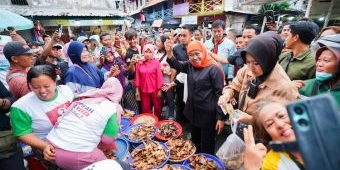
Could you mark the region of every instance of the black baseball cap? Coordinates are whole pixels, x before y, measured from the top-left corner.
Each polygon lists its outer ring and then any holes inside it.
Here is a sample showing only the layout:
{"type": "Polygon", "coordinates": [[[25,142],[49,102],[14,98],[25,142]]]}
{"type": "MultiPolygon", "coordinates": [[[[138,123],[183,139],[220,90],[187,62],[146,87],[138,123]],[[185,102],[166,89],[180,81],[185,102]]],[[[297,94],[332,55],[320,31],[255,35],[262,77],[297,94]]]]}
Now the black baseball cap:
{"type": "Polygon", "coordinates": [[[5,56],[8,61],[11,61],[11,57],[14,56],[18,56],[24,54],[32,54],[38,50],[35,50],[31,49],[28,45],[23,43],[24,42],[16,41],[11,41],[13,42],[9,42],[4,46],[3,51],[3,52],[5,56]]]}

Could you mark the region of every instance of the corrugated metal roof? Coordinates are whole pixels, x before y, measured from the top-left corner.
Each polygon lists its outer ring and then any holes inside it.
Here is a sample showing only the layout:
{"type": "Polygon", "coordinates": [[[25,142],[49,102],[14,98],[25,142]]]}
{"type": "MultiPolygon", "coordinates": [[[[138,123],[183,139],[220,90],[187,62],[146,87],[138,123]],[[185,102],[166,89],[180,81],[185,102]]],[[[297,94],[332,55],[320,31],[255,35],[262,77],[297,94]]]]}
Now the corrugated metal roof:
{"type": "Polygon", "coordinates": [[[23,16],[97,16],[101,17],[114,16],[119,16],[124,17],[128,15],[125,12],[116,10],[110,10],[102,9],[104,10],[98,9],[87,9],[79,10],[75,9],[55,8],[42,8],[32,7],[26,6],[28,7],[8,6],[0,6],[0,8],[8,10],[23,16]]]}

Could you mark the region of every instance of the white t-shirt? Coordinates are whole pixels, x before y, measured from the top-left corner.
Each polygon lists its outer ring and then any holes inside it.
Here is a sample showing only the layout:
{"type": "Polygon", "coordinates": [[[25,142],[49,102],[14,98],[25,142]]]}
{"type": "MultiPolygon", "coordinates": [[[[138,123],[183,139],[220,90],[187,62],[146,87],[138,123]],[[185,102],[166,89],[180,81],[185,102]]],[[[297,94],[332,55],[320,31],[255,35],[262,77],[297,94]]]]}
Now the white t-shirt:
{"type": "Polygon", "coordinates": [[[10,36],[6,36],[0,35],[0,80],[8,90],[9,88],[6,79],[6,75],[9,69],[10,65],[9,61],[6,58],[3,53],[3,49],[4,47],[7,43],[12,41],[12,40],[10,36]]]}
{"type": "MultiPolygon", "coordinates": [[[[167,62],[166,60],[167,58],[165,55],[164,57],[162,56],[166,53],[164,53],[156,52],[156,54],[155,58],[158,60],[159,60],[162,59],[161,62],[160,60],[161,69],[163,69],[167,71],[165,72],[169,72],[171,71],[171,67],[170,66],[167,62]],[[164,58],[163,59],[161,58],[163,57],[164,58]]],[[[169,83],[170,83],[171,77],[170,75],[164,74],[163,70],[162,72],[163,76],[163,82],[164,84],[169,83]]]]}
{"type": "Polygon", "coordinates": [[[33,133],[37,135],[40,139],[44,139],[58,119],[62,114],[64,114],[67,108],[71,103],[74,97],[74,95],[69,87],[60,84],[57,88],[57,94],[55,98],[48,101],[44,101],[40,99],[36,96],[34,92],[31,92],[22,97],[13,104],[11,110],[10,116],[15,136],[21,136],[26,134],[33,133]]]}
{"type": "Polygon", "coordinates": [[[59,120],[55,126],[50,132],[46,138],[55,145],[60,148],[68,151],[79,152],[91,152],[99,143],[105,127],[109,119],[112,115],[116,113],[116,109],[117,105],[109,100],[106,100],[98,104],[99,103],[93,104],[90,102],[84,102],[80,101],[72,103],[72,104],[64,115],[59,120]]]}

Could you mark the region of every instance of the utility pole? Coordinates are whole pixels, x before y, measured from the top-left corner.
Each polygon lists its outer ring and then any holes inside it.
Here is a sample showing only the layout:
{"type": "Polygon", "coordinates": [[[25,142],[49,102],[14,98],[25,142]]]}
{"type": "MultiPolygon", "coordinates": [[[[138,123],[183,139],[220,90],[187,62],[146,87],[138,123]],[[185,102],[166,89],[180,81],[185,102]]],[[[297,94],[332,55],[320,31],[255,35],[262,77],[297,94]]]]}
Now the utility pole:
{"type": "Polygon", "coordinates": [[[305,15],[306,18],[309,18],[310,13],[312,6],[312,1],[314,0],[308,0],[308,2],[305,15]]]}
{"type": "Polygon", "coordinates": [[[335,0],[331,0],[330,7],[329,7],[327,15],[324,21],[324,23],[323,28],[327,27],[329,20],[331,16],[331,15],[334,5],[335,0]]]}

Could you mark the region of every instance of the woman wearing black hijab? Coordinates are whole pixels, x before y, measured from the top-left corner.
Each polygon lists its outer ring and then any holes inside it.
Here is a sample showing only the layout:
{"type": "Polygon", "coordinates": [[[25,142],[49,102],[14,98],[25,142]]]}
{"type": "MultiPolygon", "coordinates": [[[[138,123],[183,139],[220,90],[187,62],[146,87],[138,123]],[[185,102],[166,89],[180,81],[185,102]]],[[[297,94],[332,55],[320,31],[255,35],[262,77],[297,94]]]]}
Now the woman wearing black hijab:
{"type": "Polygon", "coordinates": [[[237,74],[230,85],[226,86],[223,91],[223,95],[219,99],[218,103],[222,106],[226,107],[226,104],[230,102],[235,105],[236,103],[235,98],[238,98],[239,118],[239,122],[248,123],[253,123],[253,116],[256,112],[256,109],[259,102],[275,93],[279,93],[283,99],[293,100],[298,98],[299,94],[293,83],[291,81],[282,68],[277,62],[282,49],[282,41],[279,35],[274,32],[267,32],[255,37],[249,42],[247,48],[241,52],[241,57],[246,64],[237,74]]]}

